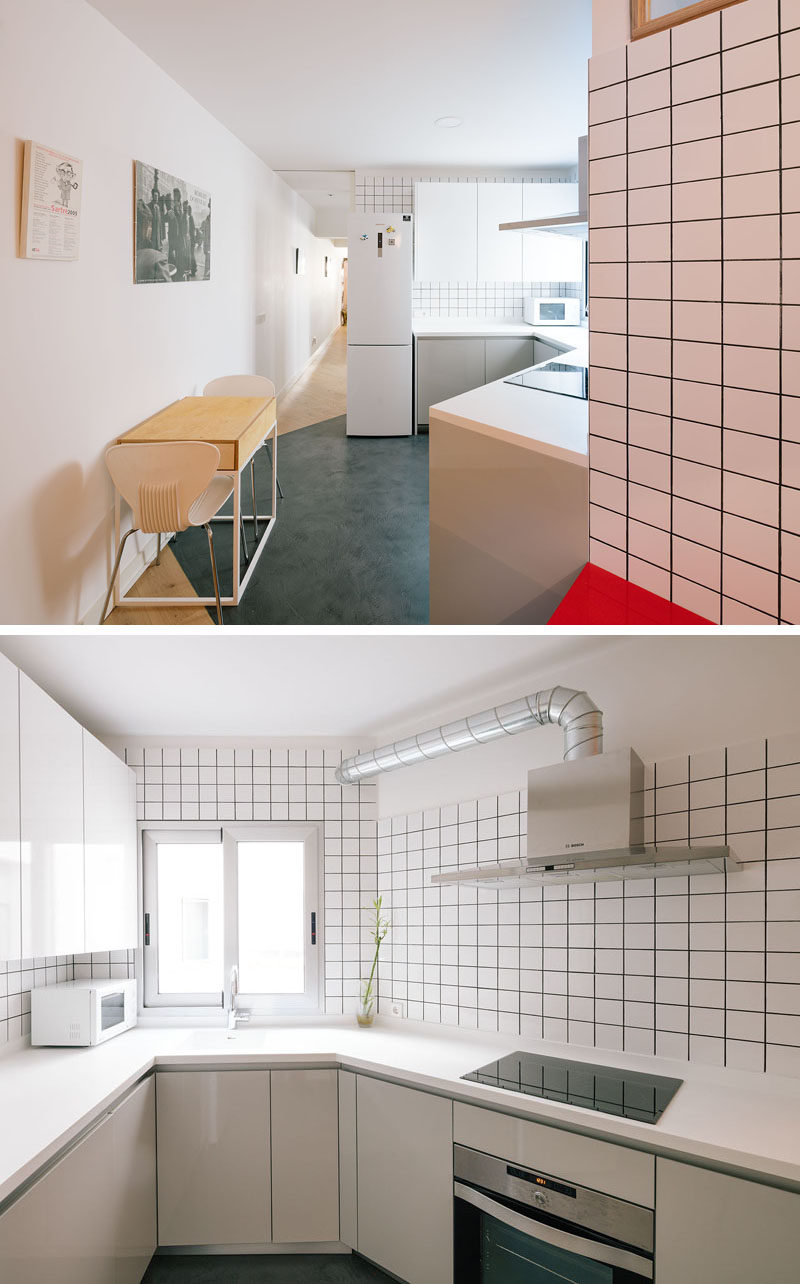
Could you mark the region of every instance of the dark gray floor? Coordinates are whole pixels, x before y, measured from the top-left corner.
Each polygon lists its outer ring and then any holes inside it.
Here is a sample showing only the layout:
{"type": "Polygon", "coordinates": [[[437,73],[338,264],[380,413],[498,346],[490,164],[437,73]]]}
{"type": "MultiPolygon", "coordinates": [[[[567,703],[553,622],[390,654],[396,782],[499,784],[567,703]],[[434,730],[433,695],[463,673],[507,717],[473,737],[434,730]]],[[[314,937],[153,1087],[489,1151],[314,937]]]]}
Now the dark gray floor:
{"type": "MultiPolygon", "coordinates": [[[[277,521],[239,608],[225,608],[225,624],[419,624],[429,620],[428,437],[424,435],[396,438],[346,438],[346,418],[342,416],[280,436],[278,445],[279,475],[285,498],[279,502],[277,521]]],[[[206,595],[212,591],[207,539],[203,529],[190,529],[179,534],[171,547],[198,594],[206,595]]],[[[231,542],[228,527],[215,527],[215,543],[223,596],[231,590],[231,542]]],[[[261,513],[269,510],[270,483],[268,457],[262,449],[257,456],[257,486],[261,513]]],[[[242,479],[243,510],[251,512],[249,469],[242,479]]]]}
{"type": "Polygon", "coordinates": [[[239,1256],[160,1256],[153,1259],[142,1284],[383,1284],[392,1279],[357,1255],[243,1255],[239,1256]]]}

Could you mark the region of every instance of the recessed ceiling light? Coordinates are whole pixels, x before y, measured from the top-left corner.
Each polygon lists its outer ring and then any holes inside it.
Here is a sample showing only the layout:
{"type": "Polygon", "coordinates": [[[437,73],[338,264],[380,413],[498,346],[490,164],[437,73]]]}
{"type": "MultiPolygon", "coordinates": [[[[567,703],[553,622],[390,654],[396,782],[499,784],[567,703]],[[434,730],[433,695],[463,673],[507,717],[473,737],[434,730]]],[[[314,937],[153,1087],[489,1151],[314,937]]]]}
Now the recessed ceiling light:
{"type": "Polygon", "coordinates": [[[449,129],[459,127],[463,122],[462,118],[455,116],[442,116],[444,117],[437,118],[434,123],[440,127],[449,129]]]}

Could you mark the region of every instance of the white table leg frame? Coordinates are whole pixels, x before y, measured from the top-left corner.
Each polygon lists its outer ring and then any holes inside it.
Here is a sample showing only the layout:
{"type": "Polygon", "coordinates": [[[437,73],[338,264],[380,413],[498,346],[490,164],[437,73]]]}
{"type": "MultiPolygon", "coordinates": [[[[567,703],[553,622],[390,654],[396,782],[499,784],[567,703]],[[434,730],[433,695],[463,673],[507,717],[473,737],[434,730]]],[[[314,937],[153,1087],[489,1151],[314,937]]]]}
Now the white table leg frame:
{"type": "MultiPolygon", "coordinates": [[[[212,523],[231,523],[233,546],[233,583],[231,596],[221,596],[221,606],[235,606],[239,603],[275,524],[277,513],[277,421],[275,421],[252,453],[243,463],[237,472],[223,473],[234,480],[233,500],[234,510],[232,515],[218,515],[212,519],[212,523]],[[240,544],[239,527],[241,508],[241,477],[257,452],[272,438],[272,501],[270,514],[258,514],[257,518],[245,516],[244,521],[264,523],[264,529],[248,563],[244,576],[240,578],[240,544]]],[[[169,606],[216,606],[216,600],[214,596],[134,597],[128,594],[120,595],[118,591],[119,573],[114,586],[113,605],[134,604],[140,606],[158,605],[169,606]]],[[[117,491],[115,505],[115,547],[119,548],[120,532],[120,495],[117,491]]]]}

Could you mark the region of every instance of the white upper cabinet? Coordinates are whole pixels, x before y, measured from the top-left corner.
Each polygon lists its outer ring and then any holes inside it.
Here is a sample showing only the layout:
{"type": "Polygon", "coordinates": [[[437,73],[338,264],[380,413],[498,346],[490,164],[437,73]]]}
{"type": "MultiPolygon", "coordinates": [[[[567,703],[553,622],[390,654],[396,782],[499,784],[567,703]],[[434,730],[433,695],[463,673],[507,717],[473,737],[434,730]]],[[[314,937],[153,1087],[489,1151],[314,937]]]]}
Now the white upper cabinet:
{"type": "Polygon", "coordinates": [[[522,234],[514,232],[499,232],[499,224],[506,222],[517,222],[522,219],[523,199],[523,185],[519,183],[477,183],[478,251],[478,280],[484,282],[518,282],[522,280],[522,234]]]}
{"type": "Polygon", "coordinates": [[[82,727],[24,674],[20,672],[20,778],[22,865],[22,957],[80,953],[84,950],[84,885],[82,727]]]}
{"type": "Polygon", "coordinates": [[[415,259],[414,280],[419,281],[440,282],[477,281],[478,247],[477,184],[466,182],[424,182],[415,184],[415,259]]]}
{"type": "Polygon", "coordinates": [[[19,717],[18,670],[8,659],[0,655],[0,771],[0,960],[21,958],[20,879],[19,717]]]}
{"type": "Polygon", "coordinates": [[[523,219],[528,220],[574,214],[579,211],[579,189],[577,183],[528,182],[523,184],[523,219]]]}
{"type": "MultiPolygon", "coordinates": [[[[583,267],[583,242],[581,238],[531,232],[523,234],[523,281],[538,281],[581,282],[583,267]]],[[[529,220],[578,213],[579,203],[578,184],[548,183],[524,183],[523,188],[523,220],[529,220]]]]}
{"type": "Polygon", "coordinates": [[[84,729],[83,736],[85,915],[85,951],[94,951],[135,947],[137,940],[136,786],[134,773],[114,754],[84,729]]]}

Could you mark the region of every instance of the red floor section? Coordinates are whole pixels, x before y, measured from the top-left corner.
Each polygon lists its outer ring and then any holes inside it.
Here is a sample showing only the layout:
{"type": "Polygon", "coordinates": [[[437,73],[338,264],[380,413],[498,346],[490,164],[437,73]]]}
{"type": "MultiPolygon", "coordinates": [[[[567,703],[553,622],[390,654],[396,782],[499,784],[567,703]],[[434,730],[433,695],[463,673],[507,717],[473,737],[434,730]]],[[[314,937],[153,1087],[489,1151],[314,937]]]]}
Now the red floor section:
{"type": "Polygon", "coordinates": [[[620,625],[654,626],[675,625],[709,625],[713,622],[664,599],[588,562],[548,622],[552,625],[620,625]]]}

